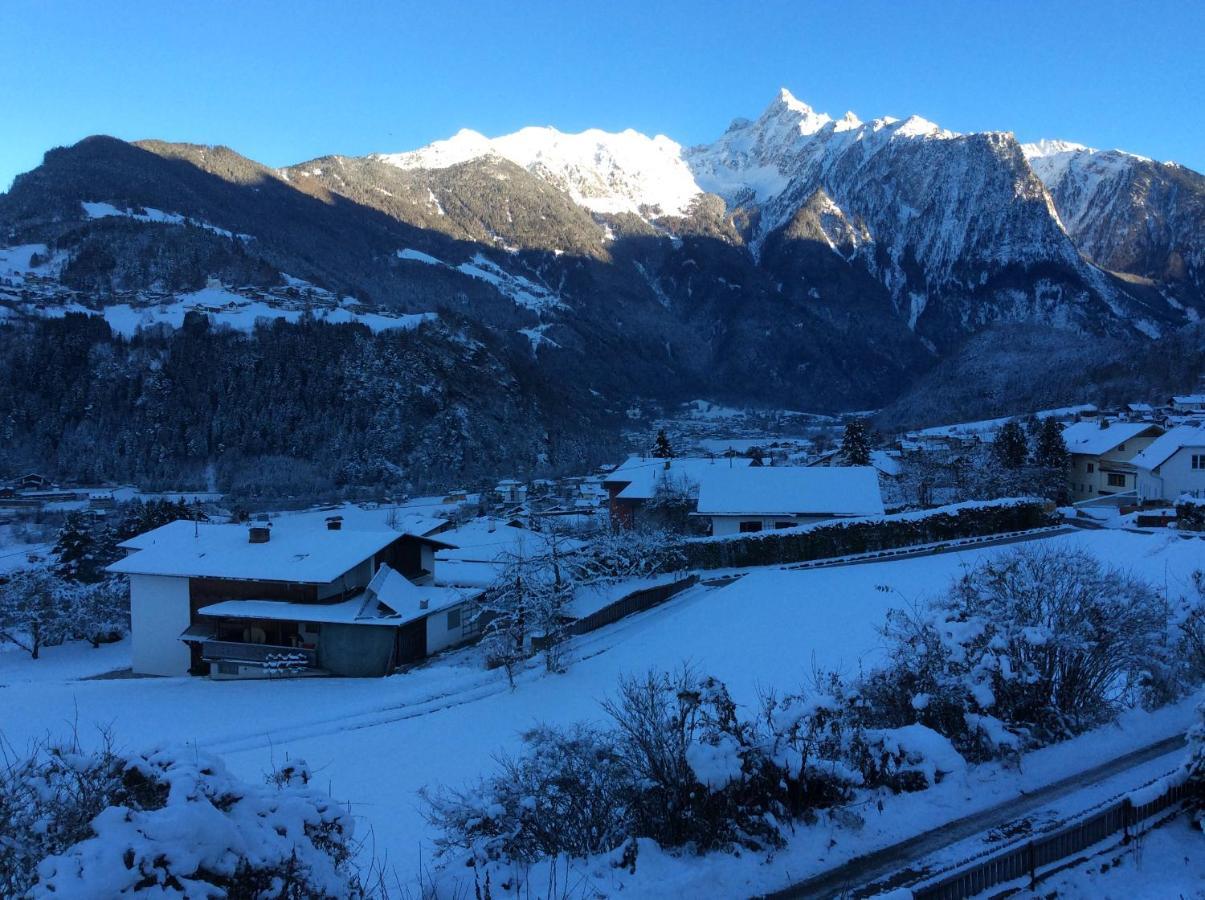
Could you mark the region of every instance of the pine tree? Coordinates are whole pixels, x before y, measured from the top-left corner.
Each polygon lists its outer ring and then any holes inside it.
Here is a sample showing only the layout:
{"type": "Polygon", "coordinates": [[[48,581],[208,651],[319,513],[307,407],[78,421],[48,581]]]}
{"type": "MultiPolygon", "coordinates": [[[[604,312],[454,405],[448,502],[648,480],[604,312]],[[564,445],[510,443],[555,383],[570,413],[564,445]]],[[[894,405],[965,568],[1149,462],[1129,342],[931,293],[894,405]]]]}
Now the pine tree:
{"type": "Polygon", "coordinates": [[[1035,451],[1035,463],[1039,466],[1047,469],[1063,471],[1068,467],[1070,459],[1068,449],[1063,438],[1062,427],[1052,418],[1048,418],[1043,421],[1037,436],[1035,451]]]}
{"type": "Polygon", "coordinates": [[[853,419],[846,424],[842,442],[841,453],[847,466],[865,466],[870,464],[870,448],[868,430],[865,420],[859,419],[853,419]]]}
{"type": "Polygon", "coordinates": [[[664,429],[659,429],[652,452],[653,457],[664,459],[670,459],[675,455],[664,429]]]}
{"type": "Polygon", "coordinates": [[[1010,420],[1002,426],[996,437],[992,447],[993,457],[1000,466],[1007,469],[1019,469],[1027,463],[1029,453],[1026,436],[1021,424],[1015,420],[1010,420]]]}
{"type": "Polygon", "coordinates": [[[96,540],[98,524],[95,519],[80,511],[72,511],[66,516],[53,550],[58,559],[56,570],[61,577],[81,583],[95,583],[101,579],[100,567],[104,564],[98,557],[101,541],[96,540]]]}

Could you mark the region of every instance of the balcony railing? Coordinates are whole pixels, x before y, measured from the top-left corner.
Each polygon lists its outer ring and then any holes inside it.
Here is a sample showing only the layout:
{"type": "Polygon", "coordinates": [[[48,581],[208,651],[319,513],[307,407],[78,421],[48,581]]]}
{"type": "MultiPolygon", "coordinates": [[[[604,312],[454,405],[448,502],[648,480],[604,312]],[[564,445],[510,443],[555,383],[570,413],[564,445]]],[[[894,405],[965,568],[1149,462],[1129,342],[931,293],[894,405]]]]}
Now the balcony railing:
{"type": "Polygon", "coordinates": [[[317,666],[317,650],[304,648],[226,641],[210,640],[202,642],[202,656],[207,661],[234,661],[252,663],[263,665],[282,664],[289,664],[293,667],[313,668],[317,666]]]}

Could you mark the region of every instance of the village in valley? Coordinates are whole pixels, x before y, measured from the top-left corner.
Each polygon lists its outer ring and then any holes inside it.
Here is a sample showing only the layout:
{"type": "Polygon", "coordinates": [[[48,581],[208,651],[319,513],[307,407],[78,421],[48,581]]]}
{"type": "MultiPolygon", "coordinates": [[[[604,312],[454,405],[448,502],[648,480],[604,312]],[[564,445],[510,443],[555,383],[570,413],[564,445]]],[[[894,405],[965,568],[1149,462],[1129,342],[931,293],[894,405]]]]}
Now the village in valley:
{"type": "Polygon", "coordinates": [[[873,412],[836,416],[735,410],[700,401],[629,432],[629,457],[581,475],[499,479],[426,496],[248,509],[215,491],[144,493],[128,486],[59,484],[30,471],[1,488],[0,684],[10,745],[43,739],[68,720],[80,744],[165,742],[218,754],[239,774],[298,766],[327,787],[377,847],[428,847],[440,863],[416,876],[394,855],[357,854],[372,877],[435,896],[456,896],[488,875],[496,884],[576,877],[601,894],[656,895],[667,882],[683,895],[717,884],[729,893],[766,893],[855,865],[863,855],[980,810],[1008,809],[1010,793],[1085,774],[1083,783],[1049,795],[1040,829],[1031,813],[1008,842],[953,844],[915,864],[865,872],[865,884],[918,890],[950,881],[967,859],[1060,829],[1115,793],[1163,783],[1174,763],[1147,748],[1182,735],[1192,722],[1192,693],[1205,668],[1205,392],[1105,409],[1084,405],[885,435],[873,430],[873,412]],[[621,742],[643,715],[669,715],[686,691],[699,694],[681,737],[692,774],[716,798],[703,816],[708,834],[728,834],[701,861],[669,840],[609,847],[606,839],[537,852],[517,850],[511,828],[535,827],[521,806],[511,811],[506,779],[536,778],[539,755],[605,752],[563,744],[586,726],[593,742],[621,742]],[[1112,661],[1092,713],[1039,723],[1011,691],[1006,660],[1022,665],[1070,636],[1080,615],[1102,617],[1165,663],[1112,661]],[[752,766],[783,766],[783,778],[829,798],[748,794],[752,766]],[[1125,610],[1068,594],[1057,568],[1125,595],[1125,610]],[[1012,616],[986,645],[976,632],[941,630],[969,615],[1012,616]],[[957,655],[916,656],[910,629],[961,645],[957,655]],[[1030,606],[1023,582],[1077,607],[1030,606]],[[1141,763],[1093,782],[1090,773],[1132,753],[1141,763]],[[968,614],[964,586],[982,581],[983,612],[968,614]],[[757,818],[770,812],[801,823],[787,832],[757,818]],[[508,753],[503,781],[488,774],[495,753],[508,753]],[[757,850],[743,865],[720,846],[757,850]],[[1007,572],[1020,594],[991,586],[1007,572]],[[367,760],[398,759],[386,775],[367,760]],[[592,697],[595,711],[565,699],[592,697]],[[641,859],[615,867],[619,851],[641,859]]]}
{"type": "Polygon", "coordinates": [[[934,0],[443,3],[1,1],[0,104],[0,900],[1205,900],[1205,4],[1168,0],[996,4],[934,0]]]}

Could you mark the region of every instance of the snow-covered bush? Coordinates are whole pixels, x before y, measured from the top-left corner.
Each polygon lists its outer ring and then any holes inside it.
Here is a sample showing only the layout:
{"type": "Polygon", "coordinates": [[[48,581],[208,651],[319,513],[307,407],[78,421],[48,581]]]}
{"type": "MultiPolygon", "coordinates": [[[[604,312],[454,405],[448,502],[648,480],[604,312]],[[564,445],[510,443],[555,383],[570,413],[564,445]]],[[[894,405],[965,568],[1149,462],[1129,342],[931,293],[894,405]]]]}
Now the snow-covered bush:
{"type": "Polygon", "coordinates": [[[1186,782],[1192,790],[1189,801],[1194,823],[1198,829],[1205,830],[1205,702],[1197,707],[1198,722],[1187,732],[1188,753],[1184,766],[1186,782]]]}
{"type": "Polygon", "coordinates": [[[5,825],[0,837],[0,892],[5,897],[89,898],[134,895],[220,897],[348,898],[365,894],[350,864],[352,828],[351,818],[324,794],[304,785],[304,764],[294,764],[291,776],[272,785],[248,785],[229,774],[219,759],[205,754],[161,750],[120,755],[108,747],[90,754],[77,747],[45,746],[23,759],[9,761],[0,775],[0,814],[5,825]]]}
{"type": "Polygon", "coordinates": [[[423,791],[428,820],[442,831],[443,837],[436,842],[442,851],[463,850],[486,859],[530,863],[542,857],[562,854],[580,857],[613,850],[622,843],[629,829],[628,808],[630,785],[625,778],[611,734],[581,725],[562,730],[544,725],[523,735],[524,749],[518,757],[501,757],[498,772],[468,790],[458,791],[443,789],[423,791]]]}
{"type": "Polygon", "coordinates": [[[1121,707],[1164,702],[1175,691],[1168,604],[1153,587],[1122,572],[1108,568],[1084,551],[1024,547],[981,562],[929,606],[911,612],[893,611],[884,630],[891,661],[886,669],[866,679],[866,693],[874,710],[893,726],[919,722],[950,738],[963,753],[979,759],[1061,739],[1112,718],[1121,707]]]}
{"type": "Polygon", "coordinates": [[[600,533],[588,544],[572,555],[571,566],[576,580],[583,584],[612,582],[632,578],[644,578],[680,570],[685,566],[685,555],[667,531],[643,529],[618,529],[600,533]]]}
{"type": "Polygon", "coordinates": [[[1183,599],[1183,607],[1178,625],[1180,651],[1179,656],[1185,668],[1185,679],[1191,684],[1198,684],[1205,681],[1205,572],[1198,570],[1192,574],[1193,593],[1183,599]]]}
{"type": "Polygon", "coordinates": [[[72,594],[74,616],[73,637],[91,642],[94,647],[119,639],[130,631],[130,601],[128,580],[112,577],[92,584],[80,584],[72,594]]]}

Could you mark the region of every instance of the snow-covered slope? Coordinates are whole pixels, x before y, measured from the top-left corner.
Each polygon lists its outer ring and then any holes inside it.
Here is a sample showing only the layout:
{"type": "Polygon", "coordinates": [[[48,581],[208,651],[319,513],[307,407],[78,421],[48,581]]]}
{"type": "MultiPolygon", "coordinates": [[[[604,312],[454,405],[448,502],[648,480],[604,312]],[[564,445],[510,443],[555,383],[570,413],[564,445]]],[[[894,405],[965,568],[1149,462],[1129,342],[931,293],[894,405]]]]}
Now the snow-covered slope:
{"type": "Polygon", "coordinates": [[[441,169],[490,155],[506,158],[562,189],[581,205],[600,214],[627,212],[651,216],[682,216],[700,190],[683,158],[681,146],[664,136],[648,137],[630,129],[616,134],[594,129],[571,135],[549,127],[530,127],[492,140],[468,128],[447,139],[412,152],[380,155],[375,158],[404,169],[441,169]]]}
{"type": "MultiPolygon", "coordinates": [[[[649,220],[688,213],[701,194],[718,194],[756,260],[771,237],[779,233],[775,259],[800,251],[817,235],[848,265],[857,267],[883,286],[897,317],[936,346],[989,322],[1022,321],[1085,328],[1094,320],[1155,335],[1164,308],[1151,313],[1083,259],[1076,246],[1074,228],[1064,228],[1050,194],[1011,133],[956,134],[916,115],[902,120],[886,116],[864,123],[851,112],[837,119],[813,109],[783,88],[756,120],[738,119],[715,142],[686,149],[664,137],[650,138],[630,130],[617,134],[594,130],[569,135],[550,128],[529,128],[492,140],[469,130],[416,151],[375,157],[403,169],[441,169],[490,155],[507,159],[556,187],[593,213],[634,212],[649,220]],[[800,228],[800,213],[823,220],[818,228],[800,228]]],[[[1042,157],[1056,165],[1066,151],[1061,144],[1042,157]]],[[[807,289],[823,295],[822,285],[807,289]]]]}
{"type": "Polygon", "coordinates": [[[1086,257],[1104,268],[1166,283],[1179,299],[1173,297],[1170,302],[1198,299],[1205,282],[1205,177],[1178,164],[1160,162],[1119,150],[1100,150],[1064,141],[1042,141],[1022,147],[1030,165],[1050,191],[1066,230],[1086,257]]]}

